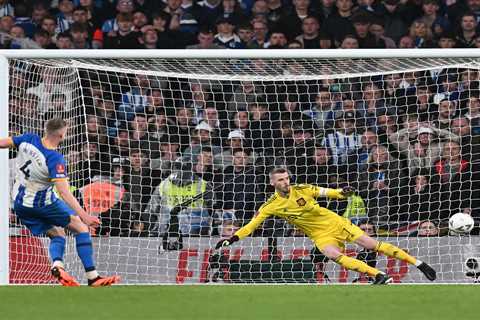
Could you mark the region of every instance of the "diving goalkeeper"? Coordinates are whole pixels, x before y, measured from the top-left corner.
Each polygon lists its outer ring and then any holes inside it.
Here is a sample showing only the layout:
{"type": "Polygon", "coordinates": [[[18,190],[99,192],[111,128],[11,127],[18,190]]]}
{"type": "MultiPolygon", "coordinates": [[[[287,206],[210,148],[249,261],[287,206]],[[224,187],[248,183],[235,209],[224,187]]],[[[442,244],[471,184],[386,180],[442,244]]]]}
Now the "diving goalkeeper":
{"type": "Polygon", "coordinates": [[[249,235],[268,217],[275,216],[283,218],[303,231],[314,243],[317,248],[326,256],[347,269],[366,274],[374,279],[372,284],[387,284],[393,281],[391,277],[361,261],[343,254],[344,242],[352,242],[369,250],[373,250],[416,266],[429,280],[433,281],[437,278],[435,270],[425,263],[411,256],[403,250],[391,244],[375,240],[347,219],[338,215],[327,209],[319,206],[315,198],[324,196],[334,199],[345,199],[355,191],[350,186],[342,189],[332,189],[309,185],[291,185],[288,169],[282,168],[275,168],[270,173],[270,184],[274,187],[276,192],[260,207],[255,217],[246,225],[240,229],[230,238],[219,241],[216,245],[216,249],[227,246],[249,235]]]}

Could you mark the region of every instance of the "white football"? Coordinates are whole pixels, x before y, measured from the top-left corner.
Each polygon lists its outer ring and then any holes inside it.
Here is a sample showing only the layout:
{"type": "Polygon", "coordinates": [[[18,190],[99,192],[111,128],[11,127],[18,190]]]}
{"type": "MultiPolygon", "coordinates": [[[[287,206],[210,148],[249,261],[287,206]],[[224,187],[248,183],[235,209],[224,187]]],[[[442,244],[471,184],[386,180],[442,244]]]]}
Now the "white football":
{"type": "Polygon", "coordinates": [[[472,230],[474,226],[474,222],[473,218],[469,215],[464,213],[457,213],[450,217],[449,222],[449,229],[455,233],[459,234],[463,234],[468,233],[472,230]]]}

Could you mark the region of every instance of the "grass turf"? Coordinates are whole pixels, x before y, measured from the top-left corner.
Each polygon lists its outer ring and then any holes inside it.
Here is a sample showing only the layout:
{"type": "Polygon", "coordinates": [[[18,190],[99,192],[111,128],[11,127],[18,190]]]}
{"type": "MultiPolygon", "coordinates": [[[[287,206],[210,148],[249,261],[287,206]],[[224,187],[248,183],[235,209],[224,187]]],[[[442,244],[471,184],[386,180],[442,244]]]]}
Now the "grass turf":
{"type": "Polygon", "coordinates": [[[104,320],[183,319],[196,320],[211,319],[274,320],[287,319],[347,319],[352,320],[371,319],[383,319],[387,320],[400,319],[478,319],[477,305],[480,287],[473,285],[458,285],[438,286],[434,285],[370,286],[304,286],[300,285],[274,286],[232,286],[211,285],[207,286],[119,286],[107,288],[66,288],[55,286],[32,286],[0,287],[0,318],[4,320],[42,319],[89,320],[100,319],[104,320]]]}

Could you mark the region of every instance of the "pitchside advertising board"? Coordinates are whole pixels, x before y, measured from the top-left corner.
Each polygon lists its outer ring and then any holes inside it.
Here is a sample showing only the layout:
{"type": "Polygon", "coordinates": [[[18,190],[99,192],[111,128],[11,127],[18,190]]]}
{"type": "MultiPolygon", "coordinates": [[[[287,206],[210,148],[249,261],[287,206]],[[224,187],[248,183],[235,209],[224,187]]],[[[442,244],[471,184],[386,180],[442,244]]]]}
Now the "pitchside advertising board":
{"type": "MultiPolygon", "coordinates": [[[[346,271],[332,262],[328,262],[323,266],[312,263],[310,258],[311,240],[304,238],[277,238],[277,249],[274,261],[268,261],[271,256],[267,238],[247,238],[224,251],[223,260],[226,264],[216,260],[217,264],[212,264],[212,245],[220,239],[212,238],[190,238],[184,240],[184,249],[177,251],[164,251],[160,248],[162,239],[146,238],[94,238],[97,265],[100,273],[121,275],[123,283],[130,284],[155,283],[188,284],[213,283],[212,279],[222,283],[326,283],[324,275],[328,276],[332,283],[349,283],[358,277],[358,273],[346,271]]],[[[480,237],[444,237],[442,238],[386,238],[381,240],[388,241],[407,250],[416,257],[427,262],[437,270],[439,283],[475,283],[473,273],[480,271],[473,261],[480,261],[480,237]]],[[[48,255],[48,240],[29,237],[11,237],[10,246],[10,283],[45,283],[53,280],[48,275],[49,266],[48,255]]],[[[378,256],[377,267],[393,276],[395,283],[423,283],[427,281],[415,268],[395,259],[378,256]]],[[[69,238],[65,261],[68,269],[76,276],[84,281],[82,268],[75,253],[74,239],[69,238]]],[[[345,250],[348,255],[357,256],[357,247],[348,245],[345,250]]]]}

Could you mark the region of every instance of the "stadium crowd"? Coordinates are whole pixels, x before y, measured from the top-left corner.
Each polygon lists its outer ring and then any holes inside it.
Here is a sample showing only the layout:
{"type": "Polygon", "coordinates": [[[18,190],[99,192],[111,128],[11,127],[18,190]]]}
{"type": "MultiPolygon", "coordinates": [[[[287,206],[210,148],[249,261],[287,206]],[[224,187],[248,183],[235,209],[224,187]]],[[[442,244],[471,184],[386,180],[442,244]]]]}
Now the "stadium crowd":
{"type": "MultiPolygon", "coordinates": [[[[30,79],[26,69],[16,68],[11,82],[10,113],[11,134],[42,129],[42,122],[64,111],[71,124],[71,139],[65,151],[74,188],[88,210],[101,215],[103,223],[98,235],[155,236],[166,232],[171,208],[199,193],[215,189],[180,213],[181,232],[192,235],[229,235],[250,219],[271,191],[268,182],[268,170],[279,165],[289,167],[294,183],[310,183],[335,188],[351,184],[359,193],[346,201],[320,203],[363,225],[398,234],[407,234],[415,227],[414,235],[438,235],[451,214],[461,211],[479,217],[477,193],[480,128],[479,72],[466,69],[447,69],[350,79],[272,83],[248,82],[211,83],[181,79],[154,79],[141,75],[84,73],[83,94],[87,115],[75,110],[74,93],[45,70],[39,79],[30,79]]],[[[480,36],[477,32],[480,13],[480,0],[392,0],[375,1],[369,0],[292,0],[208,0],[197,2],[190,0],[52,0],[0,0],[0,43],[4,49],[90,49],[257,48],[467,48],[480,47],[480,36]]],[[[297,231],[279,221],[271,220],[256,235],[299,235],[297,231]]]]}
{"type": "MultiPolygon", "coordinates": [[[[164,233],[170,220],[170,209],[202,192],[215,189],[186,207],[179,215],[181,232],[192,236],[213,235],[229,235],[252,218],[256,210],[268,197],[272,190],[268,184],[268,171],[275,166],[287,166],[295,183],[309,183],[332,188],[353,186],[358,194],[344,201],[320,200],[320,204],[348,217],[358,224],[396,234],[428,236],[444,232],[448,216],[461,211],[479,217],[478,189],[480,156],[480,105],[479,94],[480,72],[469,69],[450,69],[332,80],[265,82],[213,82],[134,75],[82,71],[84,86],[82,93],[86,116],[82,104],[73,107],[71,92],[45,72],[38,82],[26,81],[30,74],[19,66],[12,78],[10,113],[11,135],[42,128],[41,121],[62,113],[69,119],[71,131],[64,150],[72,183],[88,211],[100,215],[103,223],[98,231],[98,235],[129,236],[157,236],[164,233]]],[[[284,222],[271,219],[255,235],[301,235],[284,222]]]]}
{"type": "Polygon", "coordinates": [[[2,47],[8,49],[29,49],[33,48],[62,49],[146,49],[199,48],[204,49],[227,48],[235,49],[246,48],[345,48],[480,48],[478,25],[480,18],[480,0],[474,0],[303,0],[165,0],[0,0],[0,42],[2,47]]]}

